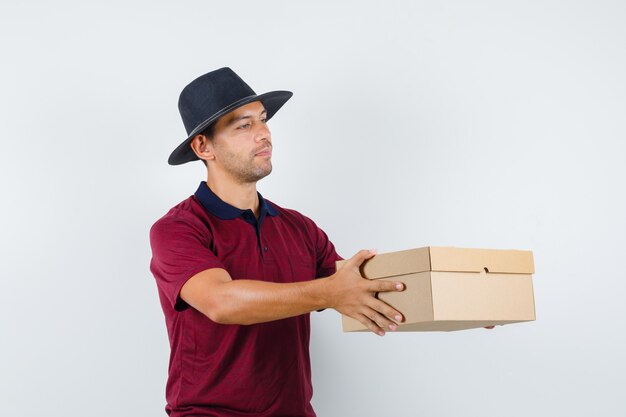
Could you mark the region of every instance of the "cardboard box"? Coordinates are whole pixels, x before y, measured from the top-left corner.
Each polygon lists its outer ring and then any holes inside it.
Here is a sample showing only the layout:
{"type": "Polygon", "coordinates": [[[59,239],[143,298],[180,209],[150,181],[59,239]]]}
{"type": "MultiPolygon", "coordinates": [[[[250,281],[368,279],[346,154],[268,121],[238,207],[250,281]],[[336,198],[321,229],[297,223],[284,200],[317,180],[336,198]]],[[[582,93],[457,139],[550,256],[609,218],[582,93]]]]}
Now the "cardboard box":
{"type": "MultiPolygon", "coordinates": [[[[535,269],[532,251],[455,248],[451,247],[426,247],[377,255],[361,265],[361,275],[365,278],[404,282],[406,289],[402,292],[379,293],[378,298],[390,304],[404,315],[405,321],[398,326],[398,331],[451,331],[535,320],[535,313],[532,278],[535,269]]],[[[344,332],[369,330],[358,321],[344,315],[342,319],[344,332]]],[[[337,268],[341,266],[346,261],[338,261],[337,268]]]]}

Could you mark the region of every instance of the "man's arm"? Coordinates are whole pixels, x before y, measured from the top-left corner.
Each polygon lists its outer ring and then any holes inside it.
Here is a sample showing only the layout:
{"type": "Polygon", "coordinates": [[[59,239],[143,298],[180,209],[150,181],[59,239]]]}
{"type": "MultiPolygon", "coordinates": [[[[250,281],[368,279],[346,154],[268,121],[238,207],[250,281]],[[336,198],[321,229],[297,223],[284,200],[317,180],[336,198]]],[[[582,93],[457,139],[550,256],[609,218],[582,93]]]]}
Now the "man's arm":
{"type": "Polygon", "coordinates": [[[332,308],[361,322],[372,331],[382,336],[386,330],[396,330],[397,324],[403,320],[401,313],[374,297],[376,292],[402,291],[405,285],[400,282],[394,282],[363,279],[359,273],[358,267],[366,260],[374,256],[374,252],[362,250],[345,263],[343,267],[330,277],[295,283],[275,283],[243,279],[233,280],[226,270],[219,268],[209,269],[196,274],[183,285],[180,295],[184,301],[217,323],[245,325],[271,321],[299,315],[325,308],[332,308]]]}

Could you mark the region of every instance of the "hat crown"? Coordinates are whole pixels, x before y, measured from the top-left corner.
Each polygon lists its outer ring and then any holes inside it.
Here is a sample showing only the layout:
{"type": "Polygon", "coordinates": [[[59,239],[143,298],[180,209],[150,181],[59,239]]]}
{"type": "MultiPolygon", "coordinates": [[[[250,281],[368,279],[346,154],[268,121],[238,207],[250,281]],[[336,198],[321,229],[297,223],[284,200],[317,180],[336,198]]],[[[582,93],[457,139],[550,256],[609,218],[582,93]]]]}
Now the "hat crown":
{"type": "Polygon", "coordinates": [[[182,91],[180,95],[178,105],[182,120],[188,135],[213,115],[230,105],[246,97],[255,95],[255,93],[233,70],[228,67],[224,67],[217,70],[212,71],[199,77],[187,85],[182,91]]]}
{"type": "Polygon", "coordinates": [[[258,101],[262,103],[266,111],[266,120],[270,119],[293,95],[290,91],[272,91],[258,95],[233,71],[226,67],[210,72],[199,77],[187,85],[180,94],[178,106],[188,137],[169,155],[168,164],[177,165],[198,159],[198,157],[190,146],[192,139],[221,117],[234,110],[251,102],[258,101]]]}

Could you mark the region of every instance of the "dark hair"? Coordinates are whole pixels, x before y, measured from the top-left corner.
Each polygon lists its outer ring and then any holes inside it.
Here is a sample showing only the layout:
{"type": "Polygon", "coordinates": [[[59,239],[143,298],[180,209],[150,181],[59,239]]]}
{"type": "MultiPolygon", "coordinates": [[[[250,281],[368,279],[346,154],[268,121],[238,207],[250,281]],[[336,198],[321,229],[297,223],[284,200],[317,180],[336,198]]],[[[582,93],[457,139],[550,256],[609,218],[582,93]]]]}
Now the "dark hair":
{"type": "Polygon", "coordinates": [[[200,134],[205,136],[208,138],[212,138],[215,128],[215,123],[212,123],[204,129],[200,134]]]}

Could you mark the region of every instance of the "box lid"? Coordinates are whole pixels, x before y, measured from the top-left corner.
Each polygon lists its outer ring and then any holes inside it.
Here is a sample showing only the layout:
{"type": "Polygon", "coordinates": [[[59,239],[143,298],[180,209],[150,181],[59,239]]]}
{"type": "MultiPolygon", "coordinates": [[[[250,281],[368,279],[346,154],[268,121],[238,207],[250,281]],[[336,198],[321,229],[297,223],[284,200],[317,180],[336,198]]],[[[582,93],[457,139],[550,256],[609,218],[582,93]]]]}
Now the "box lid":
{"type": "Polygon", "coordinates": [[[446,247],[425,247],[421,248],[381,254],[363,263],[360,273],[366,278],[373,279],[429,271],[468,272],[509,273],[528,274],[534,273],[534,260],[532,251],[515,250],[481,249],[446,247]]]}

